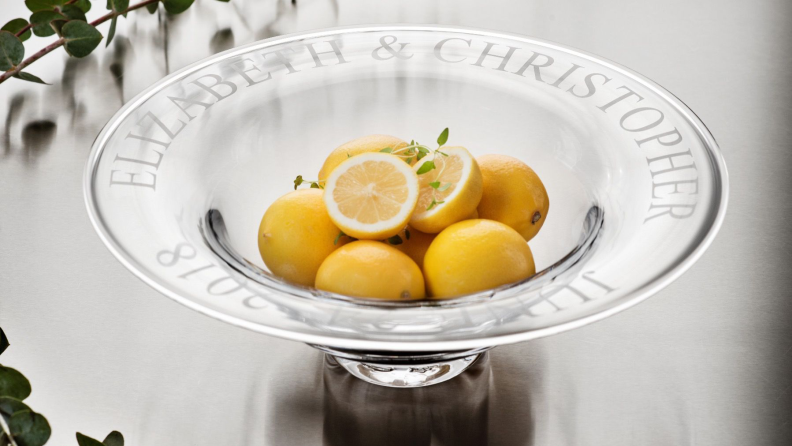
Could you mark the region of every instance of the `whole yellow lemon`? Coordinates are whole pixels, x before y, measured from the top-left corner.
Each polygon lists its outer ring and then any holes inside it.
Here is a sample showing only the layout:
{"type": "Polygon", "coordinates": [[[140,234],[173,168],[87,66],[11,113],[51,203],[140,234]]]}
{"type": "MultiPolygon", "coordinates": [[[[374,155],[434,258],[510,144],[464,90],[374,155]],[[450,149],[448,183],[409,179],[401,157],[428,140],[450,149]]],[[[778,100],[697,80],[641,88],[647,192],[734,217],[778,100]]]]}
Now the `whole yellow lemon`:
{"type": "Polygon", "coordinates": [[[476,157],[483,179],[483,194],[478,206],[479,218],[498,221],[512,227],[528,241],[532,239],[540,230],[546,219],[549,208],[549,198],[543,183],[535,172],[523,162],[510,156],[492,154],[476,157]]]}
{"type": "Polygon", "coordinates": [[[325,161],[318,175],[318,181],[325,181],[332,171],[342,162],[351,157],[362,153],[373,152],[377,152],[389,147],[395,150],[408,146],[406,142],[398,138],[392,136],[375,134],[362,137],[352,140],[338,147],[332,151],[325,161]]]}
{"type": "Polygon", "coordinates": [[[304,286],[313,286],[317,272],[321,264],[332,252],[346,241],[347,237],[342,237],[334,244],[340,231],[330,220],[322,198],[322,189],[301,189],[287,194],[277,199],[266,211],[261,221],[258,236],[258,245],[261,258],[274,275],[304,286]]]}
{"type": "Polygon", "coordinates": [[[502,223],[490,220],[478,219],[459,222],[446,228],[434,239],[425,255],[423,269],[429,295],[434,298],[443,299],[486,290],[525,279],[535,274],[535,265],[531,251],[523,237],[512,228],[502,223]]]}
{"type": "Polygon", "coordinates": [[[320,267],[316,279],[316,288],[327,291],[350,296],[398,300],[408,300],[425,298],[425,285],[423,276],[416,263],[405,254],[394,248],[378,241],[359,240],[349,243],[330,254],[320,267]]]}

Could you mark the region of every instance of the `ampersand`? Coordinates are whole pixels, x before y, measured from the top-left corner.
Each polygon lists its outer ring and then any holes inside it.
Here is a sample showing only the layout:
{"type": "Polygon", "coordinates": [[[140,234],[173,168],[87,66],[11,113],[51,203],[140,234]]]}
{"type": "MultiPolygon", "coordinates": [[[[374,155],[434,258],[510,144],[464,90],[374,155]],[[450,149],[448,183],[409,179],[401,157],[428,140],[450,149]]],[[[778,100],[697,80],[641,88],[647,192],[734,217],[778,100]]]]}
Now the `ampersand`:
{"type": "Polygon", "coordinates": [[[384,36],[379,39],[381,46],[372,51],[372,57],[377,60],[388,60],[395,57],[399,59],[410,59],[414,54],[407,55],[400,52],[409,44],[405,43],[399,43],[399,47],[397,50],[390,45],[396,44],[397,37],[392,35],[387,36],[384,36]],[[390,57],[379,53],[383,50],[390,53],[390,57]]]}
{"type": "Polygon", "coordinates": [[[166,250],[160,251],[157,255],[157,261],[163,266],[169,267],[175,265],[181,258],[188,259],[192,259],[196,257],[197,253],[195,249],[188,243],[178,243],[173,252],[166,250]],[[185,249],[189,249],[190,253],[181,253],[185,249]]]}

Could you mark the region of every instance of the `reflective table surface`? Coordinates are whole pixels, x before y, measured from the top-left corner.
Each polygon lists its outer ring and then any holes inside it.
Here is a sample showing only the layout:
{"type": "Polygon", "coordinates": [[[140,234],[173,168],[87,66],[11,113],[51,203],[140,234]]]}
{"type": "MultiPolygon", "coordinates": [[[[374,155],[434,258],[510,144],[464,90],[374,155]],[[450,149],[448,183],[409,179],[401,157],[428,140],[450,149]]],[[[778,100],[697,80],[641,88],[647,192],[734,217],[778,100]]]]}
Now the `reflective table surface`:
{"type": "MultiPolygon", "coordinates": [[[[50,444],[75,444],[74,431],[102,438],[111,430],[120,430],[131,445],[380,445],[783,445],[792,443],[792,311],[786,262],[792,257],[790,214],[792,89],[787,86],[792,43],[792,3],[780,0],[755,2],[674,0],[654,5],[628,1],[488,2],[370,2],[339,0],[198,2],[177,18],[133,12],[120,26],[114,43],[83,60],[69,59],[60,50],[31,66],[30,71],[54,85],[40,86],[12,80],[0,86],[0,325],[12,342],[1,362],[22,371],[34,384],[29,405],[47,416],[54,430],[50,444]],[[661,293],[627,312],[564,334],[495,349],[459,378],[430,388],[410,390],[377,388],[352,377],[309,346],[249,332],[202,316],[154,292],[115,261],[92,230],[83,204],[82,176],[90,146],[100,129],[121,105],[164,75],[220,50],[280,34],[325,27],[368,23],[436,23],[484,28],[530,35],[589,51],[637,70],[672,91],[694,110],[717,138],[730,169],[731,200],[726,222],[712,247],[688,273],[661,293]]],[[[25,14],[22,1],[6,0],[0,13],[0,23],[25,14]]],[[[28,41],[28,53],[45,39],[28,41]]]]}

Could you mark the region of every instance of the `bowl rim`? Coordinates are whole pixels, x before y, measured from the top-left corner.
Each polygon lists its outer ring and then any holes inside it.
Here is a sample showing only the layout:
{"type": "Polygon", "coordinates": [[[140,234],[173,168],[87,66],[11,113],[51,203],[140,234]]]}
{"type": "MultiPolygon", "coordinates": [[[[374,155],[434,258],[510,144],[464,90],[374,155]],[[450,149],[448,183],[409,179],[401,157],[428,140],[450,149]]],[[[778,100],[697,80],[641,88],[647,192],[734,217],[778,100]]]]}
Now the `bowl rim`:
{"type": "Polygon", "coordinates": [[[710,246],[721,228],[727,211],[729,198],[729,174],[719,146],[707,127],[695,113],[675,95],[646,76],[610,60],[582,50],[542,39],[509,32],[496,31],[473,27],[437,25],[389,24],[343,26],[286,34],[242,45],[207,57],[180,69],[155,82],[126,103],[111,117],[94,140],[83,175],[84,201],[91,224],[102,242],[117,260],[140,280],[160,293],[187,307],[218,320],[256,332],[314,345],[339,346],[347,349],[397,351],[450,351],[510,344],[560,333],[587,325],[628,309],[657,293],[690,269],[710,246]],[[145,268],[130,256],[114,238],[107,226],[103,223],[92,187],[95,171],[109,139],[121,123],[140,105],[165,88],[184,77],[221,61],[247,52],[254,48],[260,49],[306,39],[348,34],[386,32],[454,32],[479,36],[508,39],[572,54],[599,64],[639,83],[657,95],[687,120],[703,143],[713,167],[713,178],[717,185],[712,191],[720,193],[720,200],[709,211],[712,223],[698,244],[691,248],[687,256],[668,269],[654,280],[619,298],[614,305],[591,314],[555,325],[518,332],[480,338],[432,341],[357,339],[311,334],[263,325],[204,306],[169,289],[143,272],[145,268]]]}

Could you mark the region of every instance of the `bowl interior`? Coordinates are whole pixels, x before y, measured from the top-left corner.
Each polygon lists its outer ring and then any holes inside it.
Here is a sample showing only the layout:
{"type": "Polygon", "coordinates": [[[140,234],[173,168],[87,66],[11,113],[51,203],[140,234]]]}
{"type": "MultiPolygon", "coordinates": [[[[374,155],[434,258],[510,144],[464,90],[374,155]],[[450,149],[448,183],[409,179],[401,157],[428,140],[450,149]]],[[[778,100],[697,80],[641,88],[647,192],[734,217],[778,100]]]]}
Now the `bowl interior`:
{"type": "Polygon", "coordinates": [[[144,280],[172,298],[211,315],[261,332],[342,348],[409,350],[450,350],[494,345],[556,332],[610,314],[651,294],[689,267],[713,237],[725,209],[725,170],[711,135],[683,104],[649,81],[611,63],[549,43],[488,32],[431,27],[378,27],[333,30],[266,41],[222,53],[166,78],[123,108],[97,139],[86,176],[87,203],[97,230],[117,257],[144,280]],[[524,160],[541,176],[552,202],[543,230],[530,243],[539,270],[546,272],[524,283],[439,306],[411,305],[397,308],[357,303],[282,282],[269,275],[257,252],[258,221],[271,202],[292,189],[295,175],[314,179],[328,151],[348,140],[376,132],[431,143],[445,126],[450,128],[449,145],[464,145],[476,156],[497,152],[524,160]]]}

